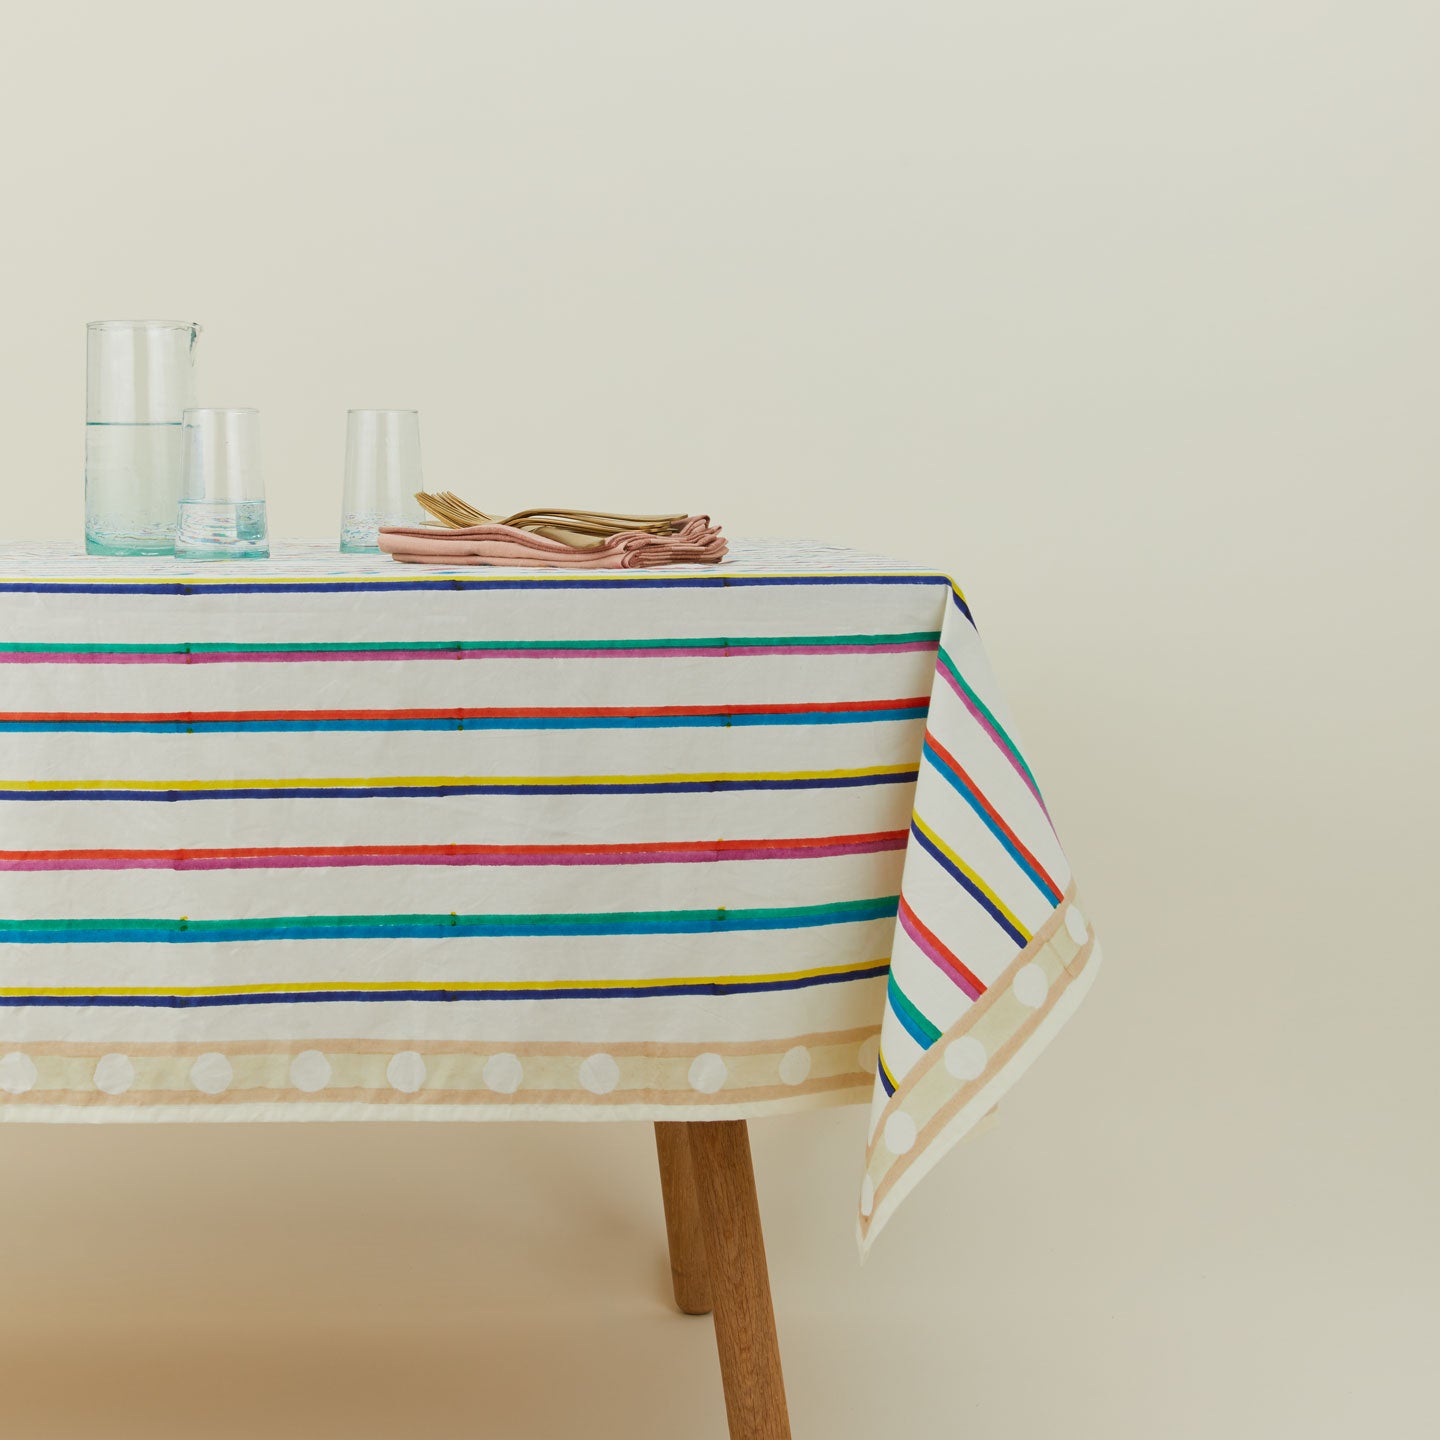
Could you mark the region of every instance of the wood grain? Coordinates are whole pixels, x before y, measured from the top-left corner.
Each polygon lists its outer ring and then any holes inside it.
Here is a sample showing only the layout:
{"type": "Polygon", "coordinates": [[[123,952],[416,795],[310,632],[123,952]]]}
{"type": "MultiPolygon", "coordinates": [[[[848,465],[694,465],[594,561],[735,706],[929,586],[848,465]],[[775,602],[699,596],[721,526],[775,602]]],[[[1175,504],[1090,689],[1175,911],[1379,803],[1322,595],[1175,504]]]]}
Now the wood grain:
{"type": "Polygon", "coordinates": [[[674,1297],[677,1307],[686,1314],[697,1315],[710,1313],[712,1306],[711,1290],[686,1124],[682,1122],[656,1122],[654,1127],[659,1164],[674,1297]]]}
{"type": "Polygon", "coordinates": [[[717,1340],[731,1440],[790,1440],[790,1430],[747,1127],[744,1121],[686,1122],[700,1224],[707,1258],[717,1340]]]}

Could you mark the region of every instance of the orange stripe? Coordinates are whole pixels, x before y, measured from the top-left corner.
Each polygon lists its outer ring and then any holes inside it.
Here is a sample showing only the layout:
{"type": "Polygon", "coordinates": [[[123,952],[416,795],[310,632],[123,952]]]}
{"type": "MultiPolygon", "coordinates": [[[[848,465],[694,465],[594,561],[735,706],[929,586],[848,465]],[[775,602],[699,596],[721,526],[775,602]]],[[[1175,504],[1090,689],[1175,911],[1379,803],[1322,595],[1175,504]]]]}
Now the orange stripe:
{"type": "Polygon", "coordinates": [[[1036,857],[1023,843],[985,795],[978,785],[956,759],[927,728],[925,738],[930,747],[945,764],[961,781],[1045,883],[1056,896],[1062,896],[1063,892],[1036,857]]]}
{"type": "Polygon", "coordinates": [[[267,710],[156,712],[0,712],[0,723],[231,723],[320,720],[581,718],[676,717],[866,712],[928,707],[929,696],[894,699],[806,703],[648,706],[429,708],[328,710],[267,710]]]}

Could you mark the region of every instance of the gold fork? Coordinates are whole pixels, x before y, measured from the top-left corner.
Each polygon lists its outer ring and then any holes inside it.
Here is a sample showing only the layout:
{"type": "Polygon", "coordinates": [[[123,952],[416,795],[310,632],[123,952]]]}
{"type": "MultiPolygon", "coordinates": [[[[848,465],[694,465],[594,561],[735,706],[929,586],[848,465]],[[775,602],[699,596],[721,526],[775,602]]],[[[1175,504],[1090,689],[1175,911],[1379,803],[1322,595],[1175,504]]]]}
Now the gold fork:
{"type": "Polygon", "coordinates": [[[538,508],[521,511],[502,519],[485,514],[451,492],[418,492],[415,497],[425,510],[451,529],[498,522],[583,548],[594,548],[605,538],[614,534],[637,531],[659,536],[677,533],[688,516],[680,515],[646,516],[551,508],[538,508]]]}

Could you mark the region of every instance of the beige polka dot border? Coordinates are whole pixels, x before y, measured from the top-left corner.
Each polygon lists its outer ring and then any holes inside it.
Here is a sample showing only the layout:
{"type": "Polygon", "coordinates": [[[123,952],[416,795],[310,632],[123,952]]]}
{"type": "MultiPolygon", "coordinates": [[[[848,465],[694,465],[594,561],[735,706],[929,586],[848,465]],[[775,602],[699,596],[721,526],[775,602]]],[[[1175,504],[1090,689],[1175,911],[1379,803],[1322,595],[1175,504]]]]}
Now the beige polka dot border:
{"type": "MultiPolygon", "coordinates": [[[[884,1198],[982,1091],[1004,1077],[1026,1043],[1088,965],[1094,951],[1094,937],[1072,891],[1032,939],[952,1028],[938,1039],[900,1083],[880,1114],[870,1141],[860,1195],[859,1227],[862,1243],[884,1198]]],[[[977,1107],[971,1119],[978,1121],[985,1111],[977,1107]]],[[[946,1136],[957,1140],[963,1130],[946,1136]]]]}
{"type": "Polygon", "coordinates": [[[123,1050],[73,1043],[40,1043],[0,1055],[0,1110],[20,1105],[135,1107],[211,1106],[218,1109],[237,1104],[378,1104],[501,1108],[507,1105],[729,1105],[854,1090],[853,1099],[869,1098],[876,1031],[864,1028],[778,1039],[760,1044],[715,1043],[690,1045],[494,1044],[327,1041],[196,1044],[189,1046],[133,1044],[123,1050]]]}

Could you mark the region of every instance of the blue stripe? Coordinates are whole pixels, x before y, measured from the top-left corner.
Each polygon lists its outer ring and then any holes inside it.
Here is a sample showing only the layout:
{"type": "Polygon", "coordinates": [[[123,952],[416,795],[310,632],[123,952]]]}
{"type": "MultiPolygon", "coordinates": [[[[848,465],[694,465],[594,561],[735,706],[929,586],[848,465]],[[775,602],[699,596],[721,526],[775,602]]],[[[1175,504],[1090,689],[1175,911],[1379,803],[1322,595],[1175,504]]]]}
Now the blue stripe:
{"type": "Polygon", "coordinates": [[[881,978],[888,972],[888,961],[847,973],[794,978],[631,987],[557,987],[538,992],[534,990],[453,991],[423,989],[377,992],[319,991],[303,994],[263,993],[247,995],[196,996],[60,996],[0,997],[0,1007],[92,1007],[207,1008],[219,1006],[397,1001],[450,1003],[463,1001],[616,998],[653,998],[680,995],[723,995],[809,988],[815,986],[881,978]]]}
{"type": "Polygon", "coordinates": [[[405,786],[325,788],[309,786],[196,790],[140,791],[120,789],[21,791],[0,789],[0,801],[145,801],[168,802],[206,800],[301,798],[393,798],[477,795],[704,793],[749,790],[798,790],[853,787],[915,782],[918,771],[908,771],[874,776],[803,778],[798,779],[690,781],[581,785],[554,783],[514,786],[481,783],[450,786],[405,786]]]}
{"type": "Polygon", "coordinates": [[[179,596],[244,594],[337,593],[432,590],[474,591],[499,585],[514,589],[572,589],[617,588],[634,583],[663,588],[729,588],[780,585],[813,586],[854,585],[942,585],[953,588],[949,578],[939,574],[879,576],[868,575],[766,576],[706,576],[668,577],[629,573],[622,579],[573,578],[559,579],[523,578],[496,575],[486,579],[458,577],[358,581],[320,578],[287,582],[258,583],[238,581],[196,585],[179,581],[92,582],[76,581],[0,581],[0,593],[154,594],[179,596]]]}
{"type": "Polygon", "coordinates": [[[1045,881],[971,791],[953,771],[948,768],[926,740],[922,747],[922,755],[941,776],[967,803],[990,832],[995,837],[1044,897],[1053,905],[1059,905],[1064,896],[1045,881]]]}
{"type": "Polygon", "coordinates": [[[984,893],[979,889],[912,823],[911,833],[914,838],[981,906],[1019,946],[1023,947],[1030,942],[995,906],[984,893]]]}
{"type": "Polygon", "coordinates": [[[939,1037],[938,1027],[932,1027],[928,1030],[921,1025],[919,1008],[900,989],[892,969],[887,986],[887,997],[891,1011],[906,1031],[922,1050],[929,1050],[939,1037]]]}
{"type": "Polygon", "coordinates": [[[722,712],[707,715],[560,717],[538,715],[515,717],[450,717],[189,721],[13,721],[0,719],[0,733],[151,733],[164,734],[347,731],[446,731],[689,728],[729,728],[753,726],[849,724],[913,720],[925,716],[927,707],[923,704],[890,709],[846,712],[822,711],[779,714],[729,714],[722,712]]]}

